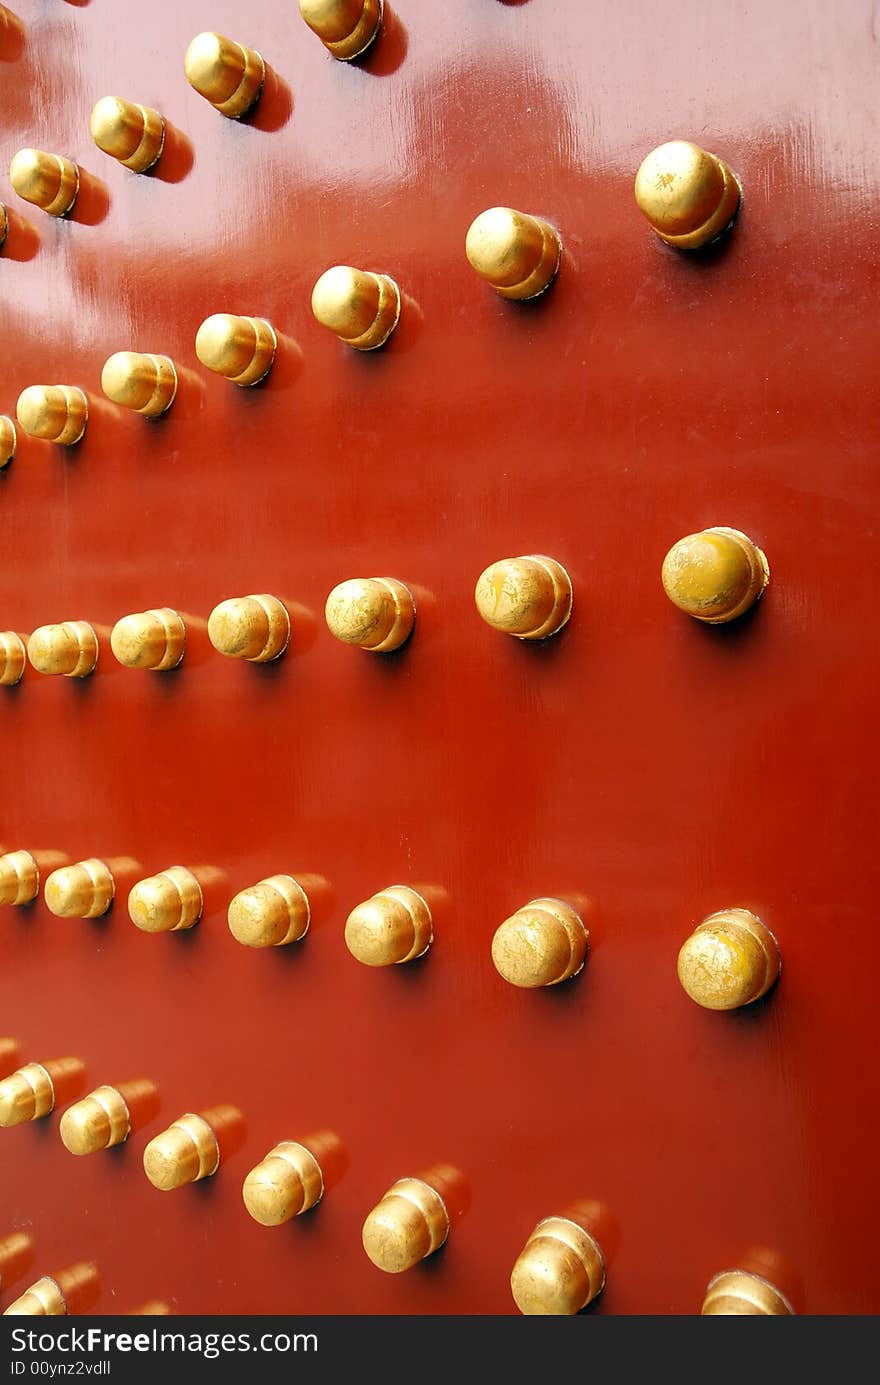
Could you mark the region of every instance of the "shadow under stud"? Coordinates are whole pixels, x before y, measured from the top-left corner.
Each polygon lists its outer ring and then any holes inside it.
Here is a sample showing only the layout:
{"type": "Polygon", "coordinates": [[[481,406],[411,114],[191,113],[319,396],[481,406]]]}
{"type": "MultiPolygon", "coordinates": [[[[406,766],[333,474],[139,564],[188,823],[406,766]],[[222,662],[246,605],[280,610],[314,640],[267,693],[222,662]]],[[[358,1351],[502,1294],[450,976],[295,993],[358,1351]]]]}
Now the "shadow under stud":
{"type": "Polygon", "coordinates": [[[209,31],[198,34],[188,46],[184,60],[185,75],[191,86],[220,113],[230,118],[237,119],[246,114],[257,102],[261,94],[265,78],[265,64],[260,53],[218,33],[209,31]]]}
{"type": "Polygon", "coordinates": [[[228,657],[241,658],[251,662],[269,662],[281,656],[288,646],[290,635],[290,621],[286,606],[277,598],[266,593],[225,600],[213,609],[209,618],[208,632],[211,645],[220,653],[228,657]]]}
{"type": "Polygon", "coordinates": [[[674,605],[694,618],[710,624],[726,623],[740,617],[761,597],[769,582],[770,574],[768,562],[762,550],[740,531],[725,527],[714,527],[682,538],[669,550],[662,565],[661,580],[667,595],[674,605]]]}
{"type": "Polygon", "coordinates": [[[681,947],[677,963],[678,978],[684,990],[698,1005],[711,1010],[729,1010],[750,1004],[768,992],[779,976],[781,960],[778,944],[770,930],[751,911],[736,908],[719,911],[705,919],[681,947]]]}
{"type": "Polygon", "coordinates": [[[300,884],[290,875],[279,874],[262,880],[237,894],[228,905],[228,926],[234,938],[244,946],[255,948],[282,946],[301,940],[308,931],[310,920],[310,908],[307,894],[300,884]]]}
{"type": "Polygon", "coordinates": [[[587,952],[589,935],[578,913],[563,901],[550,898],[538,898],[522,907],[500,925],[493,938],[491,949],[493,963],[500,975],[512,985],[522,988],[535,988],[559,984],[575,975],[583,968],[587,952]]]}
{"type": "Polygon", "coordinates": [[[534,298],[545,292],[558,272],[561,256],[561,243],[557,232],[546,221],[508,207],[493,207],[483,212],[473,221],[466,236],[465,249],[468,260],[479,276],[492,286],[499,295],[507,299],[526,300],[534,298]]]}
{"type": "Polygon", "coordinates": [[[299,0],[299,8],[303,20],[318,37],[332,56],[341,61],[349,61],[365,53],[371,46],[380,32],[382,19],[382,0],[299,0]]]}
{"type": "Polygon", "coordinates": [[[397,283],[387,275],[339,265],[330,268],[319,277],[312,291],[311,306],[315,319],[351,347],[363,351],[376,350],[386,342],[397,325],[401,309],[401,296],[397,283]]]}
{"type": "Polygon", "coordinates": [[[185,931],[196,925],[202,916],[203,898],[201,887],[195,874],[186,867],[173,866],[157,874],[137,882],[130,891],[127,905],[130,918],[139,930],[150,933],[185,931]]]}
{"type": "Polygon", "coordinates": [[[653,149],[642,162],[635,179],[635,201],[656,234],[669,245],[682,250],[695,250],[707,245],[724,233],[734,220],[741,201],[741,187],[734,173],[722,159],[687,140],[672,140],[653,149]]]}
{"type": "Polygon", "coordinates": [[[32,385],[23,390],[17,399],[16,412],[18,423],[28,436],[63,446],[70,446],[80,441],[85,433],[88,417],[88,402],[84,391],[77,386],[61,385],[32,385]]]}
{"type": "Polygon", "coordinates": [[[75,620],[40,627],[31,633],[27,643],[27,652],[30,663],[36,671],[48,676],[86,677],[92,673],[97,665],[99,649],[97,636],[90,622],[75,620]]]}
{"type": "Polygon", "coordinates": [[[484,621],[494,629],[524,640],[536,640],[546,638],[558,632],[567,622],[571,613],[573,596],[571,579],[565,569],[555,560],[545,555],[529,555],[522,557],[501,559],[483,571],[476,584],[475,599],[478,612],[484,621]]]}
{"type": "Polygon", "coordinates": [[[430,908],[420,894],[409,886],[393,884],[359,905],[349,914],[345,927],[345,942],[351,954],[364,965],[375,967],[407,963],[423,955],[433,942],[433,926],[430,908]]]}
{"type": "Polygon", "coordinates": [[[25,200],[52,216],[62,218],[68,215],[74,206],[79,189],[79,171],[76,163],[65,157],[31,148],[24,148],[16,153],[11,162],[9,173],[10,181],[16,193],[25,200]]]}
{"type": "Polygon", "coordinates": [[[338,585],[330,593],[325,604],[325,618],[329,630],[339,641],[376,653],[392,652],[402,646],[412,633],[415,620],[415,606],[411,593],[404,584],[392,578],[349,579],[338,585]]]}
{"type": "Polygon", "coordinates": [[[605,1281],[605,1264],[600,1246],[585,1229],[567,1217],[551,1216],[538,1223],[517,1260],[511,1274],[511,1292],[522,1315],[576,1315],[602,1291],[605,1281]]]}
{"type": "Polygon", "coordinates": [[[177,372],[173,361],[165,355],[121,351],[109,356],[102,369],[101,382],[103,393],[113,402],[150,418],[159,417],[169,409],[176,395],[178,384],[177,372]]]}
{"type": "Polygon", "coordinates": [[[90,133],[97,147],[133,172],[142,173],[154,166],[162,153],[165,140],[165,122],[157,110],[113,96],[99,98],[93,108],[90,117],[90,133]]]}
{"type": "Polygon", "coordinates": [[[196,355],[205,367],[243,388],[257,384],[268,374],[274,361],[277,345],[277,338],[274,328],[266,319],[220,313],[208,317],[199,327],[195,341],[196,355]]]}
{"type": "Polygon", "coordinates": [[[157,608],[123,617],[113,626],[110,639],[112,652],[119,663],[130,668],[164,671],[177,667],[185,656],[186,628],[183,620],[177,612],[170,608],[157,608]]]}

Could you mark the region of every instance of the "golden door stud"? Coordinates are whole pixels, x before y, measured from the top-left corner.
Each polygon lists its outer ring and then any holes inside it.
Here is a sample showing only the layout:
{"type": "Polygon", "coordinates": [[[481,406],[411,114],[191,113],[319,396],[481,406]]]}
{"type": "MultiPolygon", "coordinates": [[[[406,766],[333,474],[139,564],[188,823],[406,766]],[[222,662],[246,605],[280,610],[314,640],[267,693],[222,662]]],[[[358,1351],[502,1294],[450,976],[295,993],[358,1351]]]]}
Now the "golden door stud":
{"type": "Polygon", "coordinates": [[[299,0],[300,13],[306,24],[318,37],[332,56],[341,61],[349,61],[365,53],[375,40],[381,28],[382,14],[382,0],[299,0]]]}
{"type": "Polygon", "coordinates": [[[61,385],[32,385],[23,390],[17,399],[16,414],[19,425],[30,437],[51,442],[57,445],[70,446],[80,441],[85,433],[88,417],[88,402],[84,391],[77,386],[61,385]]]}
{"type": "MultiPolygon", "coordinates": [[[[200,1114],[186,1113],[148,1143],[143,1154],[144,1171],[153,1186],[164,1191],[172,1190],[214,1175],[220,1166],[221,1150],[212,1122],[215,1112],[213,1108],[200,1114]]],[[[222,1115],[229,1108],[222,1108],[216,1113],[222,1115]]]]}
{"type": "MultiPolygon", "coordinates": [[[[17,440],[15,427],[12,419],[5,415],[0,415],[0,469],[5,468],[15,456],[17,440]]],[[[3,242],[2,235],[0,235],[0,248],[3,242]]],[[[0,232],[2,232],[2,220],[0,220],[0,232]]]]}
{"type": "Polygon", "coordinates": [[[705,919],[683,945],[678,955],[677,970],[682,987],[697,1004],[712,1010],[731,1010],[749,1004],[763,996],[773,985],[779,975],[781,960],[778,944],[769,929],[750,911],[737,908],[720,911],[705,919]]]}
{"type": "Polygon", "coordinates": [[[512,985],[524,988],[534,988],[558,984],[577,974],[583,967],[588,945],[588,933],[577,911],[563,901],[550,898],[538,898],[519,909],[499,926],[492,940],[492,959],[498,973],[512,985]]]}
{"type": "Polygon", "coordinates": [[[99,917],[106,913],[112,903],[115,891],[114,877],[108,865],[100,858],[89,858],[77,863],[57,869],[46,880],[44,888],[44,902],[51,913],[58,917],[88,919],[99,917]]]}
{"type": "Polygon", "coordinates": [[[741,1270],[728,1270],[715,1275],[707,1287],[700,1315],[794,1315],[794,1310],[788,1300],[777,1287],[761,1276],[741,1270]]]}
{"type": "Polygon", "coordinates": [[[0,636],[0,686],[14,686],[22,679],[26,662],[26,647],[20,636],[15,631],[1,631],[0,636]]]}
{"type": "Polygon", "coordinates": [[[467,258],[477,274],[491,285],[500,296],[510,299],[527,300],[539,296],[549,287],[558,272],[561,255],[561,244],[557,232],[544,220],[508,207],[493,207],[480,214],[472,223],[467,233],[465,247],[467,258]]]}
{"type": "Polygon", "coordinates": [[[77,1058],[63,1058],[42,1063],[28,1063],[0,1081],[0,1128],[13,1127],[49,1115],[57,1105],[61,1105],[78,1095],[82,1088],[85,1072],[84,1064],[77,1058]]]}
{"type": "Polygon", "coordinates": [[[87,676],[93,672],[98,660],[98,641],[94,628],[87,621],[69,621],[40,627],[32,633],[27,642],[28,659],[35,670],[46,675],[60,675],[79,678],[87,676]]]}
{"type": "Polygon", "coordinates": [[[326,270],[314,285],[311,301],[312,311],[316,320],[335,334],[348,345],[362,351],[374,350],[386,342],[397,325],[401,309],[401,297],[397,283],[387,275],[340,265],[326,270]]]}
{"type": "Polygon", "coordinates": [[[502,559],[494,563],[481,574],[474,589],[477,609],[482,619],[494,629],[521,639],[534,640],[546,638],[558,632],[567,622],[571,613],[573,595],[571,579],[560,563],[545,555],[530,555],[522,557],[502,559]]]}
{"type": "Polygon", "coordinates": [[[195,341],[196,354],[205,367],[242,387],[254,386],[267,375],[273,364],[277,346],[277,336],[271,324],[266,319],[219,313],[207,318],[199,327],[195,341]]]}
{"type": "Polygon", "coordinates": [[[177,667],[185,655],[186,629],[183,619],[172,608],[157,608],[123,617],[113,626],[110,639],[112,652],[120,664],[130,668],[164,671],[177,667]]]}
{"type": "Polygon", "coordinates": [[[305,1144],[292,1141],[283,1141],[275,1146],[247,1175],[242,1190],[244,1203],[250,1216],[261,1225],[269,1227],[282,1224],[310,1209],[321,1200],[324,1190],[324,1179],[319,1160],[305,1144]]]}
{"type": "Polygon", "coordinates": [[[693,617],[710,624],[726,623],[740,617],[760,598],[769,582],[770,572],[765,553],[744,534],[732,528],[714,527],[682,538],[669,550],[662,564],[661,581],[668,597],[677,607],[693,617]]]}
{"type": "Polygon", "coordinates": [[[260,53],[216,32],[204,32],[197,35],[188,46],[184,59],[185,75],[191,86],[224,116],[237,119],[244,115],[255,105],[262,91],[265,78],[265,64],[260,53]]]}
{"type": "Polygon", "coordinates": [[[325,616],[328,629],[338,640],[375,653],[390,652],[402,646],[410,636],[415,622],[415,606],[411,593],[404,584],[392,578],[357,578],[348,580],[334,587],[326,601],[325,616]]]}
{"type": "Polygon", "coordinates": [[[290,621],[286,606],[277,598],[266,593],[225,600],[213,609],[209,618],[208,631],[210,642],[218,652],[229,657],[242,658],[252,662],[269,662],[279,657],[286,650],[290,635],[290,621]]]}
{"type": "Polygon", "coordinates": [[[306,891],[291,875],[278,874],[264,879],[237,894],[228,905],[228,924],[233,937],[243,945],[256,948],[287,945],[304,937],[308,930],[310,921],[310,907],[306,891]]]}
{"type": "Polygon", "coordinates": [[[144,172],[155,165],[162,152],[165,139],[165,124],[162,116],[156,110],[113,96],[100,98],[92,109],[90,117],[90,133],[97,147],[134,172],[144,172]]]}
{"type": "Polygon", "coordinates": [[[128,912],[132,921],[140,930],[152,933],[189,930],[198,922],[202,915],[203,899],[201,887],[195,874],[185,866],[174,866],[136,883],[128,895],[128,912]]]}
{"type": "Polygon", "coordinates": [[[398,1273],[408,1270],[441,1247],[446,1240],[450,1230],[450,1218],[443,1196],[429,1183],[418,1177],[400,1179],[391,1186],[367,1217],[362,1227],[362,1240],[365,1252],[375,1266],[388,1273],[398,1273]]]}
{"type": "Polygon", "coordinates": [[[97,1297],[99,1282],[95,1264],[82,1262],[61,1271],[52,1276],[44,1276],[7,1307],[3,1315],[20,1316],[63,1316],[82,1311],[97,1297]]]}
{"type": "Polygon", "coordinates": [[[741,201],[741,187],[734,173],[722,159],[689,141],[679,139],[664,143],[650,152],[642,162],[635,179],[635,201],[657,235],[669,245],[686,250],[697,249],[717,239],[733,221],[741,201]]]}
{"type": "Polygon", "coordinates": [[[178,384],[177,372],[173,361],[168,356],[127,351],[121,351],[109,356],[102,369],[101,384],[104,394],[115,403],[151,418],[159,417],[170,407],[176,395],[178,384]]]}
{"type": "Polygon", "coordinates": [[[433,929],[431,912],[427,903],[418,892],[406,885],[391,885],[355,907],[349,915],[345,927],[345,942],[352,955],[365,965],[374,967],[406,963],[424,954],[433,942],[433,929]]]}
{"type": "Polygon", "coordinates": [[[134,1128],[131,1109],[154,1093],[153,1084],[141,1081],[112,1085],[103,1085],[66,1109],[60,1120],[59,1133],[64,1146],[73,1154],[80,1156],[98,1152],[125,1142],[134,1128]]]}
{"type": "Polygon", "coordinates": [[[75,163],[63,156],[26,147],[16,153],[11,162],[9,175],[13,188],[20,197],[51,215],[63,218],[72,210],[79,190],[79,170],[75,163]]]}
{"type": "Polygon", "coordinates": [[[573,1315],[578,1313],[602,1291],[605,1281],[605,1265],[601,1248],[592,1236],[578,1224],[566,1217],[552,1216],[540,1221],[531,1234],[511,1273],[511,1291],[522,1315],[573,1315]]]}
{"type": "Polygon", "coordinates": [[[0,855],[0,904],[19,905],[29,903],[38,896],[40,875],[38,863],[32,854],[25,849],[0,855]]]}

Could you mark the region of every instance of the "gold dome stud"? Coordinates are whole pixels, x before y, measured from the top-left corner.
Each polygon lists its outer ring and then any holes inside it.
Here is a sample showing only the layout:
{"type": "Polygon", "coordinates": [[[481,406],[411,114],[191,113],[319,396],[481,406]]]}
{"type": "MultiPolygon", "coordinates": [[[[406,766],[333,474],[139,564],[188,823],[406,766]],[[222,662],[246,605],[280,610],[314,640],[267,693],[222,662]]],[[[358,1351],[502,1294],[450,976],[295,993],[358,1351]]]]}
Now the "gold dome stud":
{"type": "Polygon", "coordinates": [[[228,905],[228,925],[233,937],[244,946],[256,948],[283,946],[302,939],[308,931],[310,920],[310,906],[306,891],[291,875],[278,874],[264,879],[237,894],[228,905]]]}
{"type": "Polygon", "coordinates": [[[781,960],[778,944],[769,929],[750,911],[737,908],[720,911],[705,919],[683,945],[678,956],[677,969],[679,980],[686,993],[700,1006],[713,1010],[730,1010],[752,1003],[768,992],[779,975],[781,960]]]}
{"type": "Polygon", "coordinates": [[[139,1104],[151,1099],[156,1094],[152,1082],[136,1081],[114,1085],[102,1085],[64,1111],[60,1121],[59,1134],[66,1149],[74,1155],[81,1156],[101,1151],[125,1142],[139,1123],[132,1117],[139,1104]]]}
{"type": "Polygon", "coordinates": [[[561,257],[561,244],[558,234],[550,224],[540,218],[506,207],[493,207],[480,214],[472,223],[467,233],[465,246],[467,258],[477,274],[491,285],[499,295],[507,299],[526,300],[534,298],[545,292],[557,275],[561,257]]]}
{"type": "Polygon", "coordinates": [[[182,866],[173,866],[134,885],[128,896],[128,912],[132,921],[140,930],[152,933],[189,930],[200,920],[203,908],[203,895],[198,879],[192,871],[182,866]]]}
{"type": "Polygon", "coordinates": [[[112,652],[120,664],[130,668],[164,671],[177,667],[185,656],[186,628],[183,620],[177,612],[170,608],[156,608],[127,616],[117,621],[112,630],[110,640],[112,652]]]}
{"type": "Polygon", "coordinates": [[[0,855],[0,904],[19,905],[28,903],[36,898],[39,890],[40,874],[38,864],[33,855],[26,849],[0,855]]]}
{"type": "Polygon", "coordinates": [[[415,622],[415,605],[411,593],[404,584],[392,578],[358,578],[339,583],[330,593],[325,604],[325,618],[329,630],[338,640],[375,653],[391,652],[402,646],[410,636],[415,622]]]}
{"type": "Polygon", "coordinates": [[[260,382],[271,370],[277,347],[277,336],[271,324],[266,319],[219,313],[206,318],[198,329],[195,341],[196,354],[205,367],[242,387],[252,386],[260,382]]]}
{"type": "Polygon", "coordinates": [[[401,309],[401,296],[397,283],[387,275],[340,265],[326,270],[314,285],[311,301],[312,311],[316,320],[335,334],[348,345],[362,351],[374,350],[383,345],[397,326],[401,309]]]}
{"type": "Polygon", "coordinates": [[[578,1313],[602,1291],[605,1281],[605,1262],[600,1246],[585,1229],[567,1217],[551,1216],[540,1221],[529,1237],[513,1268],[510,1283],[515,1302],[523,1315],[573,1315],[578,1313]]]}
{"type": "Polygon", "coordinates": [[[762,595],[769,582],[770,574],[766,555],[746,535],[732,528],[715,527],[682,537],[668,552],[663,562],[661,576],[663,587],[672,603],[692,617],[711,624],[727,623],[744,614],[762,595]]]}
{"type": "Polygon", "coordinates": [[[85,433],[88,417],[88,402],[84,391],[77,386],[59,385],[34,385],[26,388],[19,396],[16,408],[17,422],[28,436],[65,446],[70,446],[80,441],[85,433]]]}
{"type": "Polygon", "coordinates": [[[97,147],[134,172],[144,172],[155,165],[163,150],[165,139],[165,123],[162,116],[156,110],[113,96],[100,98],[92,109],[90,117],[90,133],[97,147]]]}
{"type": "Polygon", "coordinates": [[[558,632],[567,622],[571,614],[573,595],[571,579],[560,563],[545,555],[529,555],[522,557],[501,559],[485,569],[476,583],[475,598],[477,609],[482,619],[494,629],[524,640],[544,639],[558,632]]]}
{"type": "Polygon", "coordinates": [[[101,383],[104,394],[112,401],[150,418],[160,417],[173,403],[178,388],[178,377],[174,363],[168,356],[127,351],[121,351],[109,356],[102,370],[101,383]]]}
{"type": "Polygon", "coordinates": [[[576,910],[563,901],[550,898],[538,898],[522,907],[500,925],[493,938],[491,949],[493,963],[501,976],[512,985],[523,988],[534,988],[558,984],[577,974],[583,968],[588,946],[588,932],[576,910]]]}
{"type": "Polygon", "coordinates": [[[382,19],[382,0],[299,0],[299,8],[303,20],[318,37],[332,56],[341,61],[349,61],[365,53],[373,43],[380,31],[382,19]]]}
{"type": "Polygon", "coordinates": [[[0,1291],[12,1283],[21,1275],[30,1263],[32,1258],[33,1244],[29,1235],[19,1231],[0,1237],[0,1291]]]}
{"type": "Polygon", "coordinates": [[[225,656],[245,659],[252,662],[269,662],[279,657],[286,650],[290,636],[290,619],[286,607],[277,597],[265,594],[226,599],[213,609],[209,618],[208,631],[210,642],[217,651],[225,656]]]}
{"type": "Polygon", "coordinates": [[[106,913],[112,903],[115,891],[114,877],[108,865],[100,858],[89,858],[82,861],[53,871],[46,880],[44,888],[44,902],[51,913],[58,917],[88,919],[99,917],[106,913]]]}
{"type": "Polygon", "coordinates": [[[276,1145],[248,1174],[242,1188],[243,1201],[250,1216],[260,1224],[267,1227],[280,1225],[310,1209],[321,1200],[324,1190],[324,1180],[320,1164],[311,1150],[300,1142],[284,1141],[276,1145]]]}
{"type": "Polygon", "coordinates": [[[7,1307],[3,1315],[20,1316],[63,1316],[82,1311],[96,1299],[99,1288],[99,1281],[94,1263],[82,1262],[59,1272],[52,1276],[44,1276],[7,1307]]]}
{"type": "Polygon", "coordinates": [[[345,927],[345,942],[351,954],[363,964],[374,967],[406,963],[426,953],[433,940],[432,916],[428,904],[418,892],[406,885],[391,885],[355,907],[349,915],[345,927]]]}
{"type": "Polygon", "coordinates": [[[84,1064],[77,1058],[64,1058],[43,1063],[33,1062],[25,1065],[0,1081],[0,1127],[9,1128],[49,1115],[57,1105],[61,1105],[81,1092],[85,1071],[84,1064]]]}
{"type": "Polygon", "coordinates": [[[0,636],[0,686],[13,686],[19,683],[23,675],[26,662],[26,649],[23,641],[16,631],[1,631],[0,636]]]}
{"type": "Polygon", "coordinates": [[[35,670],[45,675],[60,675],[79,678],[87,676],[94,671],[98,660],[98,641],[94,628],[87,621],[69,621],[40,627],[32,633],[27,642],[27,655],[35,670]]]}
{"type": "MultiPolygon", "coordinates": [[[[17,441],[16,430],[12,419],[5,415],[0,415],[0,469],[5,468],[15,456],[17,441]]],[[[0,218],[0,248],[3,243],[2,227],[4,226],[0,218]]]]}
{"type": "Polygon", "coordinates": [[[66,157],[26,147],[16,153],[11,162],[9,176],[15,192],[25,200],[53,216],[64,217],[72,210],[79,190],[79,171],[77,165],[66,157]]]}
{"type": "Polygon", "coordinates": [[[169,1191],[214,1175],[221,1163],[221,1149],[210,1118],[215,1113],[211,1110],[200,1114],[186,1113],[172,1123],[170,1127],[152,1139],[145,1148],[143,1158],[144,1170],[150,1182],[159,1190],[169,1191]]]}
{"type": "Polygon", "coordinates": [[[794,1315],[794,1310],[789,1301],[776,1286],[760,1276],[741,1270],[726,1270],[713,1277],[707,1287],[700,1315],[794,1315]]]}
{"type": "Polygon", "coordinates": [[[223,115],[235,119],[242,117],[255,105],[261,94],[265,78],[265,63],[260,53],[216,32],[204,32],[197,35],[188,46],[184,59],[185,75],[191,86],[223,115]]]}
{"type": "Polygon", "coordinates": [[[736,176],[723,160],[689,141],[673,139],[652,150],[642,162],[635,179],[635,201],[657,235],[667,244],[680,249],[693,250],[708,244],[718,238],[731,224],[738,210],[741,198],[741,187],[736,176]]]}
{"type": "Polygon", "coordinates": [[[368,1215],[362,1227],[362,1240],[365,1252],[375,1266],[388,1273],[404,1272],[435,1252],[446,1241],[450,1228],[450,1218],[444,1198],[432,1185],[420,1178],[403,1178],[394,1183],[368,1215]]]}

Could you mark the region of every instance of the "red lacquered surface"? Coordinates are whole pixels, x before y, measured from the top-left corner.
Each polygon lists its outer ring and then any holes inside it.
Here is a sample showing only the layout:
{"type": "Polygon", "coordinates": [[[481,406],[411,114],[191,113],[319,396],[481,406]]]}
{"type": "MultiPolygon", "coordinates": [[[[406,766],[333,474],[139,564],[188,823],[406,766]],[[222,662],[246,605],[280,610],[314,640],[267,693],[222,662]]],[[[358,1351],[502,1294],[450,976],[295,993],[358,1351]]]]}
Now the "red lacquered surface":
{"type": "Polygon", "coordinates": [[[21,1039],[23,1060],[74,1054],[87,1060],[90,1085],[148,1076],[161,1088],[161,1115],[119,1151],[74,1160],[60,1145],[57,1117],[0,1134],[2,1226],[34,1235],[36,1275],[93,1258],[102,1272],[101,1312],[165,1297],[178,1312],[513,1313],[508,1274],[534,1223],[581,1197],[600,1199],[620,1229],[598,1313],[698,1313],[707,1281],[758,1243],[792,1262],[806,1313],[877,1313],[875,989],[877,709],[874,561],[878,492],[876,177],[870,4],[678,5],[673,20],[654,7],[562,0],[395,0],[382,44],[362,67],[334,64],[288,2],[18,3],[25,40],[1,67],[2,167],[23,144],[75,156],[89,175],[72,221],[57,223],[0,187],[17,220],[0,261],[3,413],[29,383],[80,383],[93,401],[86,439],[71,453],[24,438],[1,483],[3,629],[85,618],[104,629],[98,672],[82,683],[27,674],[2,696],[3,845],[138,859],[145,873],[206,862],[226,874],[201,923],[187,935],[140,934],[120,898],[105,921],[55,920],[40,902],[0,918],[4,1031],[21,1039]],[[279,664],[260,668],[211,654],[202,634],[177,673],[146,675],[114,664],[107,633],[119,616],[164,604],[205,619],[220,599],[270,591],[297,604],[291,649],[279,664]],[[678,134],[719,152],[742,178],[746,202],[731,240],[697,261],[662,247],[633,204],[632,178],[648,149],[678,134]],[[675,611],[660,589],[660,561],[676,538],[712,523],[739,527],[767,551],[773,581],[753,619],[711,630],[675,611]],[[779,988],[747,1013],[701,1012],[676,983],[676,951],[698,920],[727,905],[753,909],[781,940],[779,988]],[[465,1171],[472,1203],[435,1259],[399,1277],[376,1271],[359,1244],[363,1217],[393,1181],[444,1161],[465,1171]],[[555,993],[516,992],[493,971],[489,950],[495,927],[529,898],[587,896],[593,947],[584,975],[555,993]],[[463,238],[475,214],[497,203],[544,215],[560,229],[565,251],[557,285],[533,306],[503,303],[467,266],[463,238]],[[533,551],[556,556],[575,580],[574,617],[557,640],[530,648],[483,627],[472,604],[475,578],[493,559],[533,551]],[[324,1127],[345,1140],[350,1167],[317,1211],[273,1231],[249,1221],[240,1183],[273,1144],[324,1127]],[[408,969],[369,970],[346,953],[343,923],[353,905],[397,881],[445,890],[431,955],[408,969]],[[351,352],[310,318],[309,293],[320,272],[339,261],[393,274],[407,297],[397,335],[374,357],[351,352]],[[320,872],[333,884],[333,906],[301,945],[262,954],[234,943],[224,904],[245,885],[285,870],[320,872]],[[144,1144],[180,1113],[226,1103],[246,1114],[246,1141],[211,1181],[163,1195],[142,1174],[144,1144]],[[323,626],[323,600],[339,580],[392,574],[416,588],[419,620],[409,647],[383,660],[339,644],[323,626]],[[186,84],[181,59],[191,36],[208,27],[259,48],[277,76],[250,122],[224,120],[186,84]],[[267,316],[283,337],[266,385],[244,392],[199,367],[192,345],[199,322],[218,310],[267,316]],[[106,93],[157,106],[176,130],[154,175],[132,176],[89,142],[88,111],[106,93]],[[180,397],[156,425],[101,399],[101,364],[120,349],[166,352],[181,366],[180,397]]]}

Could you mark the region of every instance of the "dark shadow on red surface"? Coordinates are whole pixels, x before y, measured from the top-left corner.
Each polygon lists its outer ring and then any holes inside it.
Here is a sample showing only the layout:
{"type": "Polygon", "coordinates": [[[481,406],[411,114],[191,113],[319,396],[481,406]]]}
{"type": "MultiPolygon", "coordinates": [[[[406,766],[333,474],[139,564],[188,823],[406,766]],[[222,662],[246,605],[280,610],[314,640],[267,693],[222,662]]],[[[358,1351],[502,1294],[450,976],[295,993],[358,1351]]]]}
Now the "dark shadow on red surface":
{"type": "Polygon", "coordinates": [[[74,223],[92,226],[102,223],[109,212],[110,202],[108,189],[96,176],[79,166],[80,186],[74,207],[66,219],[74,223]]]}
{"type": "Polygon", "coordinates": [[[36,228],[7,204],[8,230],[6,240],[0,253],[0,260],[7,259],[14,261],[24,262],[32,260],[39,250],[41,238],[36,228]]]}
{"type": "Polygon", "coordinates": [[[165,141],[162,154],[153,168],[146,171],[146,176],[170,184],[177,184],[182,182],[192,170],[195,161],[194,146],[185,134],[166,120],[165,125],[165,141]]]}
{"type": "Polygon", "coordinates": [[[290,120],[294,107],[293,94],[288,84],[266,63],[263,91],[256,105],[242,117],[239,123],[265,132],[275,132],[283,128],[290,120]]]}
{"type": "Polygon", "coordinates": [[[14,62],[22,55],[25,43],[25,33],[24,28],[18,16],[7,10],[7,23],[2,25],[0,32],[0,62],[14,62]]]}
{"type": "Polygon", "coordinates": [[[389,5],[386,0],[380,32],[371,46],[362,56],[352,60],[350,65],[360,69],[372,76],[387,76],[397,71],[404,61],[408,51],[408,35],[403,23],[389,5]]]}

